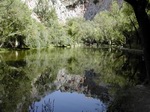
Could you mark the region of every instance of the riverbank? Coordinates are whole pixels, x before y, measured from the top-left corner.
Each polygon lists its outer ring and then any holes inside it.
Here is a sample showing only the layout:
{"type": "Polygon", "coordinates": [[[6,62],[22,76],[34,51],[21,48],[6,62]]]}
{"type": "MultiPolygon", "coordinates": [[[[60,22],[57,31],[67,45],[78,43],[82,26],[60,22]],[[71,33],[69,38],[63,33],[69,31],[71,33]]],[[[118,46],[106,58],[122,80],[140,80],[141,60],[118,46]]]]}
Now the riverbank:
{"type": "Polygon", "coordinates": [[[109,108],[108,112],[149,112],[150,110],[150,86],[138,85],[137,86],[129,88],[124,89],[118,92],[115,97],[109,108]]]}

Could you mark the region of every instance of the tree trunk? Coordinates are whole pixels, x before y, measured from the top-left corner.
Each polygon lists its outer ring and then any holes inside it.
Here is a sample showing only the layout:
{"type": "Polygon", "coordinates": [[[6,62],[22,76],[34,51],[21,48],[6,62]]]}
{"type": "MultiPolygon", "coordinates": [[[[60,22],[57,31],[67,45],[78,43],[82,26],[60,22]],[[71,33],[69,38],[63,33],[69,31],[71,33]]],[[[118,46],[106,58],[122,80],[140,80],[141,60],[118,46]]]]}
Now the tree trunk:
{"type": "Polygon", "coordinates": [[[144,56],[147,73],[148,79],[150,82],[150,22],[147,14],[145,8],[146,10],[146,0],[137,0],[139,1],[133,0],[124,0],[127,2],[132,6],[137,20],[142,34],[141,38],[144,52],[144,56]]]}

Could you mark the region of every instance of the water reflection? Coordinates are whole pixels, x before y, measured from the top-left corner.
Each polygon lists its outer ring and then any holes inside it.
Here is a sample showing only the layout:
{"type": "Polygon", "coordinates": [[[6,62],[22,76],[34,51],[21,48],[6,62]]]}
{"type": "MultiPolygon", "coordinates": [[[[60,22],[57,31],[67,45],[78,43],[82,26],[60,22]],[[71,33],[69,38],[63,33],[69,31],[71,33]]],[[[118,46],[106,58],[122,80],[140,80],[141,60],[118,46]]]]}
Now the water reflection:
{"type": "MultiPolygon", "coordinates": [[[[115,91],[114,87],[122,87],[128,85],[133,85],[139,83],[141,79],[137,76],[140,76],[142,71],[144,71],[143,67],[139,66],[143,63],[141,56],[135,55],[123,54],[121,52],[114,50],[110,51],[101,49],[48,49],[43,50],[21,51],[14,52],[0,54],[0,111],[5,112],[25,112],[29,110],[31,111],[39,109],[47,109],[50,107],[52,111],[56,112],[61,108],[60,104],[65,105],[64,109],[70,109],[67,106],[73,109],[71,112],[75,111],[76,112],[80,111],[87,112],[91,111],[92,112],[106,111],[107,105],[111,98],[111,92],[115,91]],[[84,107],[79,107],[82,105],[77,105],[82,102],[84,107]],[[51,104],[48,107],[43,104],[51,104]],[[81,110],[75,110],[79,108],[81,110]],[[65,98],[62,100],[60,99],[65,98]]],[[[142,80],[144,79],[142,76],[142,80]]]]}
{"type": "Polygon", "coordinates": [[[104,102],[108,102],[109,98],[108,95],[107,88],[104,87],[96,84],[93,80],[95,77],[96,79],[95,74],[93,70],[87,71],[86,70],[85,75],[80,75],[70,74],[65,70],[67,69],[61,69],[60,71],[59,69],[57,76],[55,80],[50,82],[50,80],[49,81],[49,83],[45,83],[44,81],[46,81],[48,79],[50,79],[50,77],[48,78],[47,74],[46,74],[43,76],[42,74],[33,85],[38,88],[37,89],[36,91],[39,92],[33,97],[35,97],[42,100],[36,105],[38,103],[34,103],[34,107],[33,105],[30,107],[33,107],[32,109],[30,108],[32,111],[38,109],[37,111],[39,111],[44,108],[48,109],[51,107],[44,107],[44,105],[52,106],[49,103],[44,104],[46,103],[43,101],[49,102],[46,100],[51,99],[55,99],[55,102],[58,97],[58,101],[57,101],[56,105],[59,105],[54,108],[56,108],[54,112],[58,112],[61,110],[65,112],[81,112],[87,110],[85,109],[91,110],[88,112],[102,112],[106,111],[106,104],[102,103],[104,102]],[[41,98],[38,96],[42,95],[51,96],[51,94],[54,94],[55,98],[51,97],[41,98]],[[58,103],[65,104],[65,107],[63,107],[58,103]],[[99,109],[98,107],[95,107],[94,104],[98,104],[99,105],[99,109]],[[99,101],[99,103],[95,103],[98,101],[99,101]],[[37,108],[38,106],[40,109],[40,110],[37,108]],[[79,106],[82,105],[83,105],[83,107],[79,106]],[[88,107],[91,105],[91,108],[88,107]],[[88,100],[85,99],[89,98],[88,99],[88,100]],[[95,98],[97,99],[92,99],[95,98]]]}
{"type": "Polygon", "coordinates": [[[84,94],[80,94],[76,92],[70,93],[71,92],[66,92],[56,91],[48,95],[43,98],[38,102],[34,102],[34,103],[31,108],[31,105],[29,111],[32,112],[36,110],[38,112],[104,112],[106,111],[106,107],[99,99],[95,99],[90,97],[86,97],[84,94]]]}
{"type": "MultiPolygon", "coordinates": [[[[22,70],[15,67],[11,65],[11,66],[3,62],[1,62],[0,65],[0,96],[0,109],[2,109],[1,112],[12,112],[16,111],[16,108],[20,109],[20,107],[24,105],[26,100],[25,97],[28,93],[29,96],[30,87],[31,88],[30,84],[30,80],[26,75],[26,73],[22,70]]],[[[26,108],[25,106],[24,109],[26,108]]],[[[15,65],[15,62],[14,63],[15,65]]],[[[18,62],[17,63],[18,65],[18,62]]]]}

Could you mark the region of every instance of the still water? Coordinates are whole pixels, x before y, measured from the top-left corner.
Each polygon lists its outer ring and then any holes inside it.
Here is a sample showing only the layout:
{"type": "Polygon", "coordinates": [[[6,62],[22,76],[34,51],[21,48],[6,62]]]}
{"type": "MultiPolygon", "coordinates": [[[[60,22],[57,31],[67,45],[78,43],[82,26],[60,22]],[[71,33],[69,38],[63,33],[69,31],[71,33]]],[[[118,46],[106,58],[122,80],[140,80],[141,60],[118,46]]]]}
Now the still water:
{"type": "Polygon", "coordinates": [[[124,86],[137,84],[145,78],[140,77],[142,72],[145,71],[141,67],[143,63],[141,56],[137,55],[132,55],[115,50],[109,49],[87,49],[83,48],[65,49],[56,48],[54,49],[31,50],[27,51],[11,51],[3,53],[0,53],[0,112],[106,112],[109,104],[112,98],[112,94],[115,94],[116,90],[124,86]]]}
{"type": "Polygon", "coordinates": [[[99,111],[100,112],[104,112],[106,110],[106,106],[98,99],[93,98],[89,98],[83,94],[75,92],[62,92],[59,90],[54,92],[50,94],[49,94],[42,98],[39,102],[35,102],[31,105],[30,110],[30,111],[35,110],[39,112],[45,111],[52,112],[63,112],[61,111],[66,112],[95,112],[99,111]],[[42,104],[44,105],[41,105],[42,104]]]}

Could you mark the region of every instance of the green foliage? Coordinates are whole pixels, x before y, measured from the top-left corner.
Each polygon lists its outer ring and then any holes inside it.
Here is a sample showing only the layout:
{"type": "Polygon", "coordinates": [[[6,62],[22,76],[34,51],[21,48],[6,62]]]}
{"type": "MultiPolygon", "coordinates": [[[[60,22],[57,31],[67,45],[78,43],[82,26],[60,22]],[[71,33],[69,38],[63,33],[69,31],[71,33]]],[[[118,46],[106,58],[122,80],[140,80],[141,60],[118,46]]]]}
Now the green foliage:
{"type": "Polygon", "coordinates": [[[34,7],[34,11],[37,15],[42,23],[44,23],[46,26],[50,27],[53,25],[53,21],[55,23],[56,20],[57,22],[57,16],[54,8],[51,8],[53,7],[49,5],[49,0],[38,0],[35,9],[34,7]]]}
{"type": "Polygon", "coordinates": [[[67,29],[66,28],[67,31],[68,37],[69,35],[72,40],[74,44],[77,43],[81,42],[81,38],[83,37],[84,33],[82,32],[83,30],[82,29],[82,25],[84,21],[82,19],[74,18],[75,19],[70,19],[67,23],[67,27],[66,25],[67,29]]]}
{"type": "Polygon", "coordinates": [[[7,1],[0,2],[0,37],[1,35],[0,42],[0,47],[4,46],[7,47],[18,47],[14,45],[16,41],[21,41],[27,46],[31,48],[36,48],[49,47],[50,45],[59,46],[68,46],[84,44],[87,45],[94,45],[94,44],[98,46],[102,44],[124,45],[128,43],[128,40],[136,40],[137,35],[136,30],[138,30],[138,25],[131,7],[125,3],[120,10],[117,2],[113,2],[113,3],[109,11],[108,10],[101,12],[91,21],[87,21],[83,19],[79,18],[75,18],[67,20],[67,21],[63,26],[58,20],[56,12],[53,8],[49,6],[48,0],[38,0],[36,7],[34,8],[34,12],[37,17],[41,22],[38,22],[31,18],[31,13],[25,4],[24,4],[18,0],[9,0],[7,1]]]}
{"type": "Polygon", "coordinates": [[[117,3],[113,3],[112,7],[110,11],[106,11],[102,12],[95,17],[94,19],[95,25],[96,23],[100,23],[102,24],[97,24],[98,29],[99,27],[100,33],[100,38],[101,42],[105,41],[111,44],[123,45],[122,44],[124,43],[123,36],[119,30],[118,27],[122,25],[123,25],[122,20],[122,18],[126,19],[124,15],[120,15],[123,14],[119,11],[119,7],[116,6],[118,6],[117,3]]]}
{"type": "Polygon", "coordinates": [[[30,14],[31,14],[26,5],[20,2],[20,0],[14,0],[9,2],[10,1],[1,2],[2,7],[0,7],[1,8],[5,7],[2,12],[4,13],[0,13],[0,37],[1,35],[0,42],[1,44],[6,42],[6,46],[10,44],[10,47],[16,47],[12,44],[14,44],[14,42],[12,42],[18,38],[20,38],[20,40],[24,40],[24,37],[26,30],[30,24],[31,18],[30,19],[30,14]]]}
{"type": "Polygon", "coordinates": [[[69,38],[69,36],[67,34],[65,27],[61,25],[58,23],[52,27],[51,26],[49,31],[51,35],[52,39],[51,40],[53,45],[56,46],[70,46],[70,45],[72,42],[71,38],[69,38]]]}
{"type": "Polygon", "coordinates": [[[24,5],[20,0],[12,0],[9,2],[10,1],[6,1],[0,2],[0,10],[1,8],[0,17],[0,37],[1,35],[0,42],[0,47],[18,47],[15,45],[17,41],[21,40],[23,43],[25,48],[27,46],[31,48],[36,48],[47,47],[51,44],[52,40],[52,38],[61,37],[58,35],[61,35],[63,31],[58,23],[56,14],[54,9],[49,10],[45,9],[46,10],[42,9],[46,12],[39,12],[36,14],[43,14],[41,22],[38,22],[31,18],[31,13],[25,3],[24,5]]]}
{"type": "Polygon", "coordinates": [[[58,21],[57,14],[56,16],[56,11],[51,7],[50,6],[48,2],[50,2],[47,0],[39,0],[37,3],[36,8],[35,6],[34,11],[37,15],[41,22],[42,23],[38,23],[34,21],[27,32],[30,34],[26,40],[26,41],[28,45],[29,46],[33,48],[49,47],[51,44],[55,46],[66,46],[70,44],[70,40],[67,35],[64,28],[63,27],[58,21]]]}
{"type": "Polygon", "coordinates": [[[31,24],[27,31],[25,32],[29,33],[27,35],[26,42],[27,46],[29,46],[31,48],[36,48],[47,47],[49,43],[50,37],[49,36],[48,29],[40,23],[38,23],[34,21],[33,20],[32,26],[31,24]]]}
{"type": "Polygon", "coordinates": [[[98,14],[96,16],[92,21],[87,21],[79,19],[72,19],[67,22],[67,28],[68,35],[72,38],[74,42],[78,43],[82,43],[93,44],[94,42],[98,44],[108,44],[121,45],[126,44],[126,39],[123,33],[124,31],[127,33],[136,31],[133,25],[131,25],[131,20],[129,19],[132,19],[135,24],[136,28],[137,26],[138,28],[136,20],[135,22],[135,17],[133,14],[133,10],[128,5],[124,3],[124,5],[122,9],[119,9],[117,2],[113,2],[113,3],[109,11],[106,10],[106,11],[101,12],[98,14]]]}

